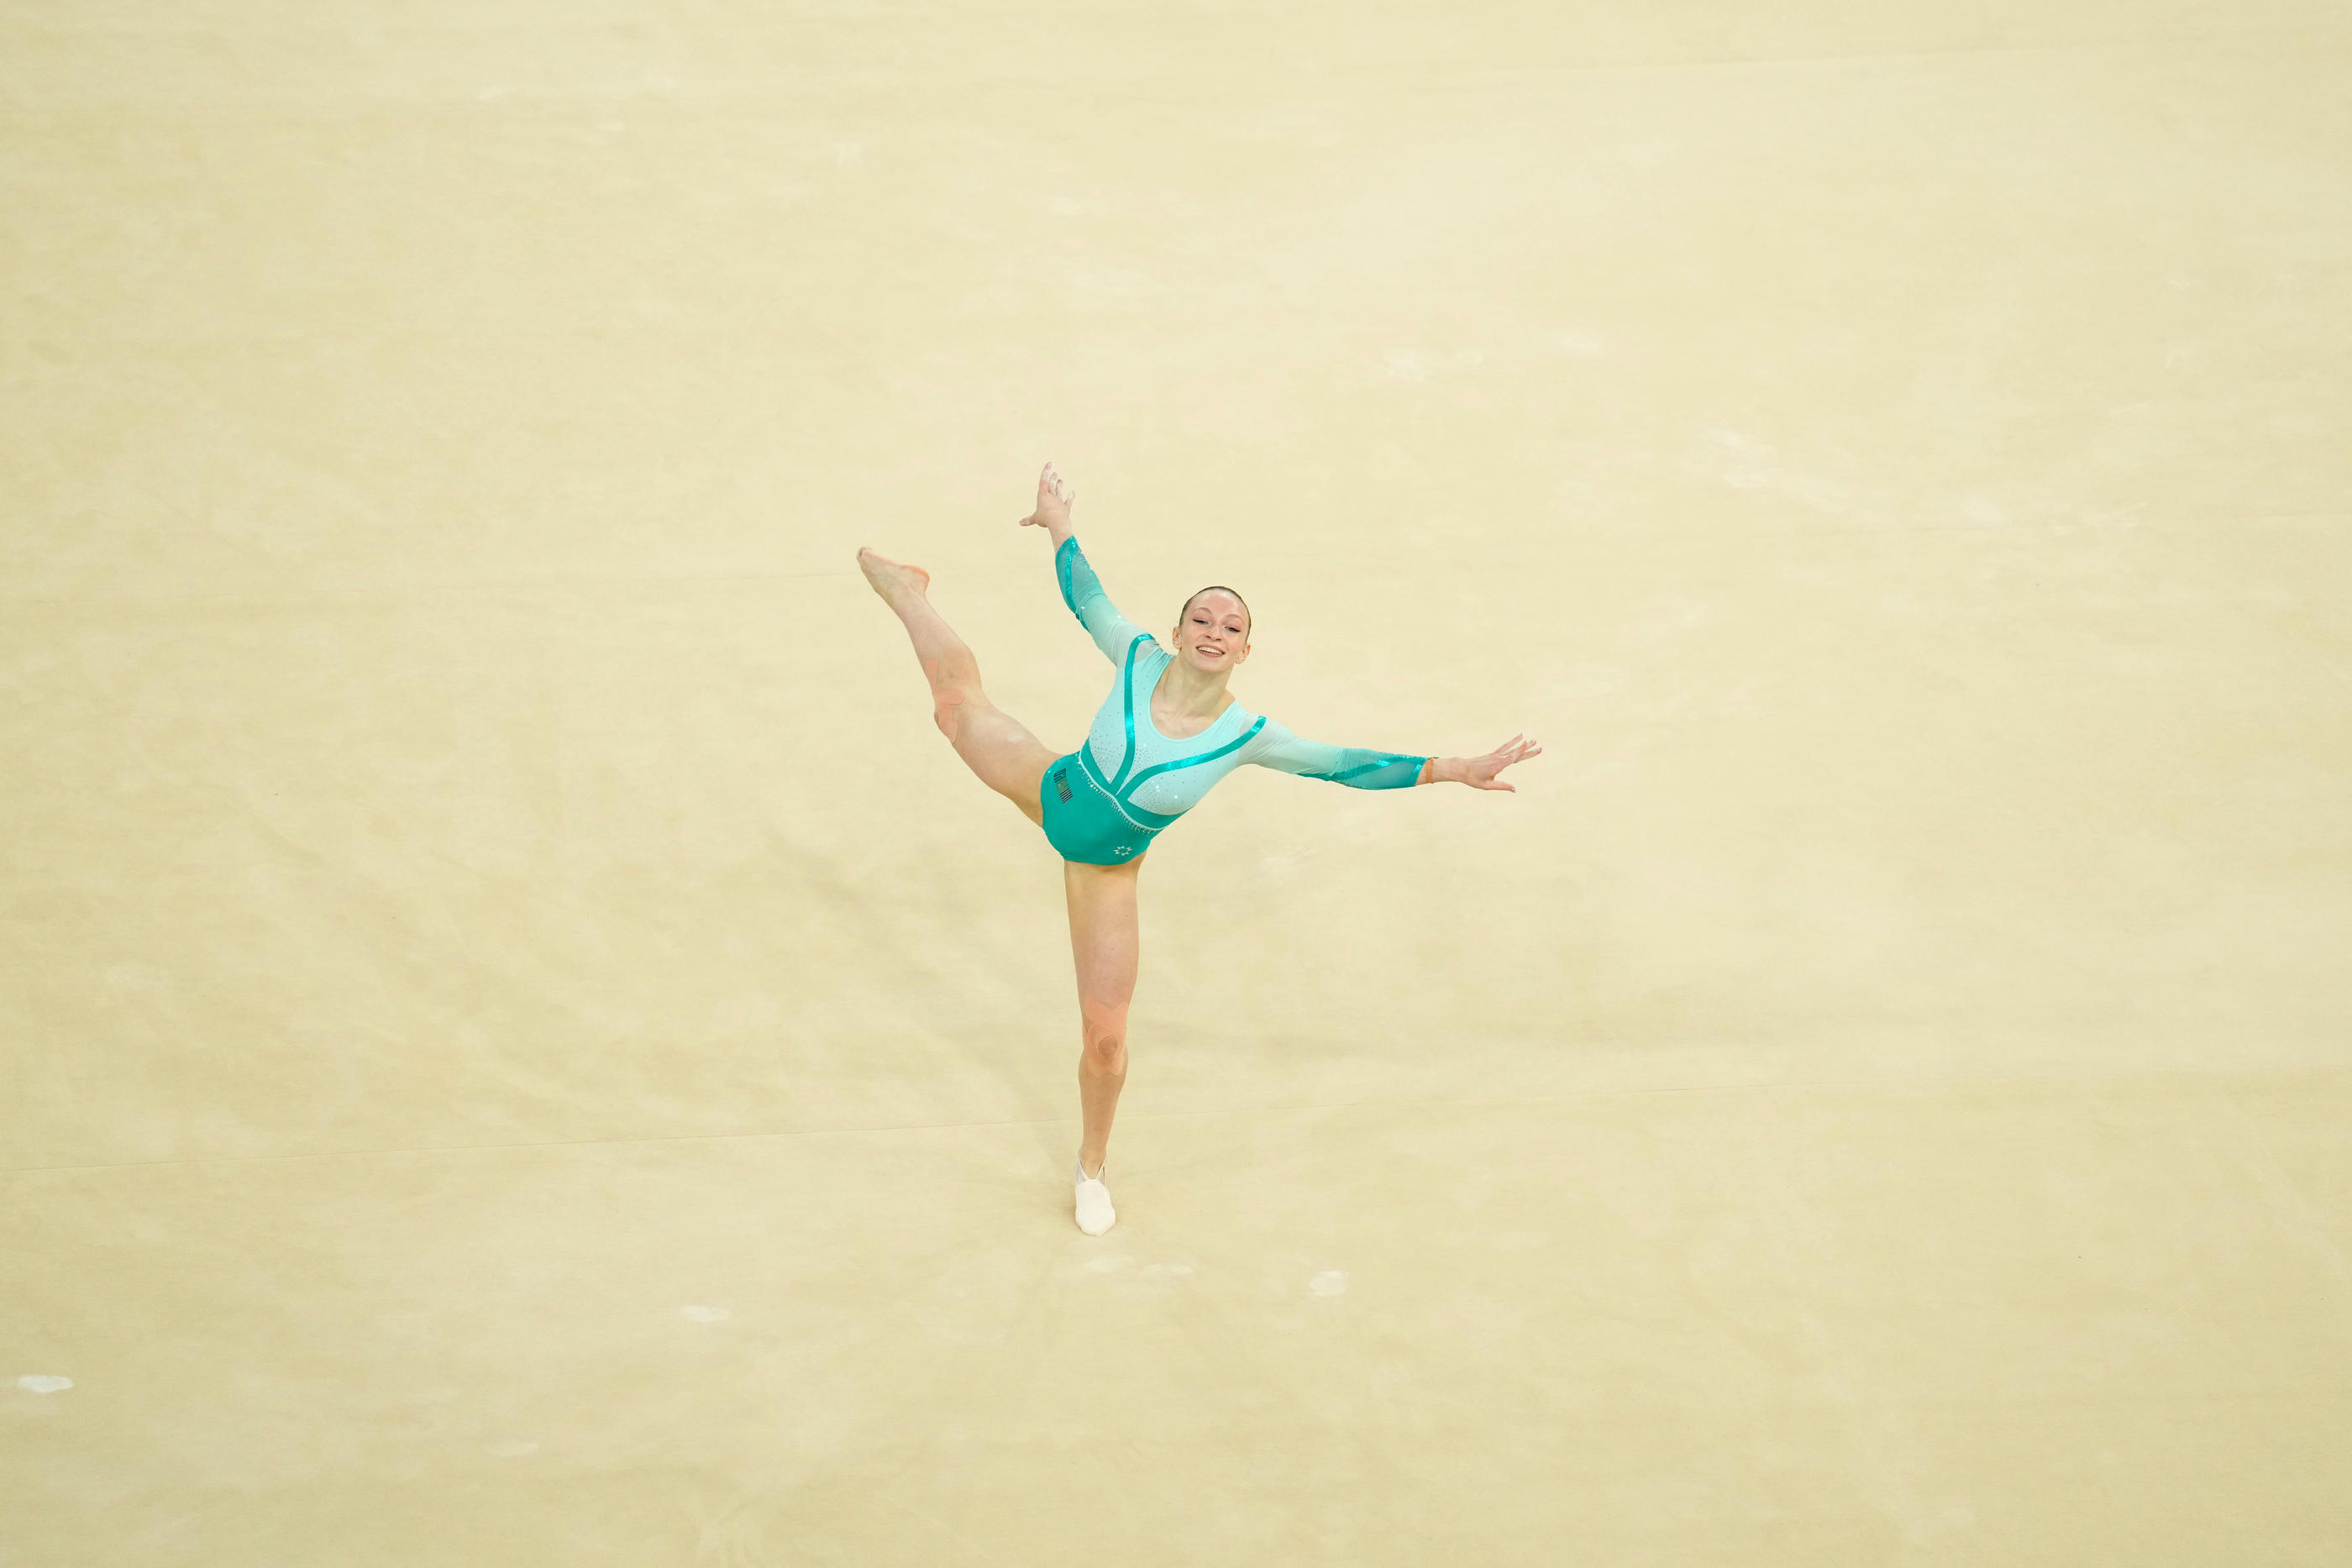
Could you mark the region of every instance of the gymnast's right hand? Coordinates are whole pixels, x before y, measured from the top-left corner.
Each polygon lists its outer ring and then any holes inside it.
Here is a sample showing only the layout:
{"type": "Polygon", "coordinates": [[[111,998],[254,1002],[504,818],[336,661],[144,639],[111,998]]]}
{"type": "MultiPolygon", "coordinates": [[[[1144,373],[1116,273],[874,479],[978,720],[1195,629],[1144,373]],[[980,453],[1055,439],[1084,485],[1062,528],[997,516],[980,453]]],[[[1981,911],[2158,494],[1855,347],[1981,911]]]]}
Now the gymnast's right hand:
{"type": "Polygon", "coordinates": [[[1042,470],[1038,484],[1036,506],[1033,513],[1020,520],[1021,526],[1038,526],[1046,529],[1057,546],[1072,531],[1071,510],[1075,496],[1049,460],[1042,470]]]}

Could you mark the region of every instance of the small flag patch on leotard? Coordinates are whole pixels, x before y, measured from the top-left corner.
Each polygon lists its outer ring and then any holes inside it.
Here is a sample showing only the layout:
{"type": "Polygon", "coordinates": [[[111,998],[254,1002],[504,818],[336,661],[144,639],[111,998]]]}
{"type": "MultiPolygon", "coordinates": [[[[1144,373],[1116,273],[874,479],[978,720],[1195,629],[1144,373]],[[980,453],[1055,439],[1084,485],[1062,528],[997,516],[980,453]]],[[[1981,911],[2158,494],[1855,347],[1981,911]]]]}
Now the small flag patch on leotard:
{"type": "Polygon", "coordinates": [[[1066,804],[1073,800],[1072,792],[1066,781],[1066,768],[1055,770],[1054,777],[1060,800],[1066,804]]]}

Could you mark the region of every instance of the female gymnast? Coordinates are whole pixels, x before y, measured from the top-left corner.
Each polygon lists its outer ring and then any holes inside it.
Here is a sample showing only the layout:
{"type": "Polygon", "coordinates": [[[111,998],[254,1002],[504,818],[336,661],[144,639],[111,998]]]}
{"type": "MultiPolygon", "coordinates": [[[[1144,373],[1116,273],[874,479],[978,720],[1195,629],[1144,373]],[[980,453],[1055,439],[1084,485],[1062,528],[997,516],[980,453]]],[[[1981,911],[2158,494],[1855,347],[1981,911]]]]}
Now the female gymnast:
{"type": "Polygon", "coordinates": [[[1070,491],[1049,462],[1041,474],[1034,510],[1020,523],[1047,530],[1062,597],[1118,674],[1082,747],[1058,758],[985,696],[974,655],[927,600],[928,571],[859,549],[857,562],[871,585],[904,622],[931,689],[935,722],[974,773],[1038,824],[1062,857],[1082,1024],[1079,1082],[1084,1132],[1074,1173],[1076,1223],[1090,1236],[1108,1231],[1116,1215],[1104,1178],[1108,1137],[1127,1068],[1126,1022],[1139,967],[1136,881],[1150,842],[1235,766],[1250,763],[1361,789],[1382,789],[1452,780],[1483,789],[1514,790],[1496,777],[1510,764],[1539,754],[1541,747],[1518,736],[1481,758],[1429,758],[1340,747],[1301,739],[1278,723],[1244,708],[1226,690],[1232,669],[1249,657],[1250,612],[1231,588],[1209,587],[1191,597],[1165,647],[1114,608],[1073,536],[1070,491]]]}

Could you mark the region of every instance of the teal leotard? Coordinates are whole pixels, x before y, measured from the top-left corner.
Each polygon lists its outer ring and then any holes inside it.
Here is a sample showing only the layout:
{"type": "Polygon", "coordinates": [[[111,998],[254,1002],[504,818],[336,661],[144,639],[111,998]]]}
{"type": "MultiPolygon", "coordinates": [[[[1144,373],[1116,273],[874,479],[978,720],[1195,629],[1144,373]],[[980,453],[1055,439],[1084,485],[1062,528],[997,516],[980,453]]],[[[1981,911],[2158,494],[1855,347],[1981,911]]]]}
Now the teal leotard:
{"type": "Polygon", "coordinates": [[[1414,786],[1427,758],[1339,747],[1302,739],[1282,726],[1234,702],[1199,735],[1172,739],[1160,734],[1150,718],[1150,695],[1174,656],[1114,607],[1074,538],[1066,538],[1055,553],[1055,568],[1063,599],[1119,673],[1082,747],[1052,762],[1040,785],[1045,830],[1053,847],[1068,861],[1115,865],[1133,859],[1234,767],[1253,764],[1360,789],[1381,789],[1414,786]]]}

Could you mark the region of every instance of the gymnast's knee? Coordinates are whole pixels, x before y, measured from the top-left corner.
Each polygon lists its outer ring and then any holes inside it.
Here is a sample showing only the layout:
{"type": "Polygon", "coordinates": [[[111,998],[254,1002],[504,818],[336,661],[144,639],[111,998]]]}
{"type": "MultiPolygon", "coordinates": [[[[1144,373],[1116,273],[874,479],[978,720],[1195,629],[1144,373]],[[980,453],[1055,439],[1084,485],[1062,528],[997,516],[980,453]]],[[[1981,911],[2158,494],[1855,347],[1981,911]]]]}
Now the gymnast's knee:
{"type": "Polygon", "coordinates": [[[934,699],[934,723],[951,741],[958,738],[968,710],[990,706],[978,683],[978,671],[968,658],[927,658],[921,662],[934,699]]]}
{"type": "Polygon", "coordinates": [[[961,739],[967,723],[976,711],[989,706],[984,696],[960,685],[934,685],[933,689],[935,726],[951,743],[961,739]]]}
{"type": "Polygon", "coordinates": [[[1123,1030],[1091,1023],[1087,1030],[1084,1046],[1083,1065],[1090,1071],[1100,1074],[1123,1074],[1126,1064],[1126,1047],[1123,1030]]]}

